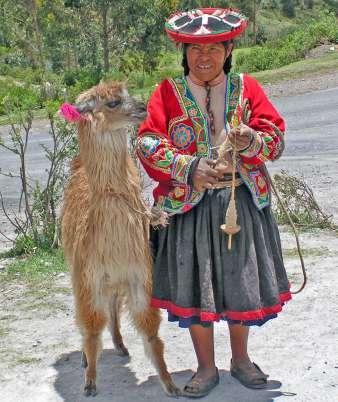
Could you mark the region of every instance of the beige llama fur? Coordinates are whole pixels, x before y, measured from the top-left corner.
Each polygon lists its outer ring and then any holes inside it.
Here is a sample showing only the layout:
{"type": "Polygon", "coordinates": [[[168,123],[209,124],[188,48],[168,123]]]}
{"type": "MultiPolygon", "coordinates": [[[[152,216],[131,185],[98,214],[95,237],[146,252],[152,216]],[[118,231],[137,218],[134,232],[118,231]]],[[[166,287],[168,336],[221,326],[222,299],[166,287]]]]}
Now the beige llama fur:
{"type": "Polygon", "coordinates": [[[75,300],[76,320],[83,338],[83,361],[85,368],[85,395],[96,395],[96,367],[101,345],[101,333],[108,323],[116,351],[121,354],[128,354],[120,332],[120,315],[121,305],[125,304],[136,328],[143,338],[145,350],[156,368],[166,393],[175,396],[179,395],[179,390],[172,381],[163,358],[163,344],[158,335],[160,320],[160,311],[150,307],[151,281],[151,260],[148,231],[149,223],[149,214],[142,201],[139,174],[128,152],[126,128],[126,124],[144,117],[145,112],[129,95],[123,84],[117,82],[101,83],[80,95],[75,106],[82,116],[78,124],[79,156],[73,161],[71,178],[65,191],[62,218],[62,238],[66,258],[71,268],[73,290],[75,300]]]}

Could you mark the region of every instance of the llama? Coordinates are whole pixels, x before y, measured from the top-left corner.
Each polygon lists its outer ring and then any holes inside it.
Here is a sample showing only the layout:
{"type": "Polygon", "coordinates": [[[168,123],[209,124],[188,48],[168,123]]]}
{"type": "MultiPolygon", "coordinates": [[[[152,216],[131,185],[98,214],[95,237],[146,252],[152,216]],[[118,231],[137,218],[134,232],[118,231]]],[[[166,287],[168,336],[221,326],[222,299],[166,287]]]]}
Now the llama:
{"type": "Polygon", "coordinates": [[[82,335],[83,343],[83,364],[85,368],[85,396],[96,395],[96,369],[98,357],[101,350],[101,333],[108,323],[116,351],[122,355],[128,355],[128,351],[124,344],[120,331],[120,311],[123,303],[129,311],[132,321],[143,340],[145,352],[156,368],[165,391],[168,395],[177,397],[180,392],[172,381],[163,357],[163,344],[158,335],[160,320],[160,312],[150,306],[151,282],[151,256],[149,242],[149,213],[142,200],[138,170],[128,152],[126,124],[131,122],[135,123],[145,116],[145,110],[130,97],[124,85],[118,82],[100,83],[79,96],[73,110],[78,116],[78,135],[80,152],[73,162],[70,180],[64,194],[64,204],[62,212],[62,238],[66,259],[70,266],[75,303],[76,321],[82,335]]]}

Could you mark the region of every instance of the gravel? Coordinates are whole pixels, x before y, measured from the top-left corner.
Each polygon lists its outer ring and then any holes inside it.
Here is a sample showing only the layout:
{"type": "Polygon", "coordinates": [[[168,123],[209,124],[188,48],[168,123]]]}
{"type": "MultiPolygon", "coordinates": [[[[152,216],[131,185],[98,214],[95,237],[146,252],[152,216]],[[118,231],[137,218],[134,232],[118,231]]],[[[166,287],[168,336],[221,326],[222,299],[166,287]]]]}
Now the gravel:
{"type": "Polygon", "coordinates": [[[266,93],[270,98],[286,96],[290,96],[302,94],[317,90],[329,89],[330,88],[338,87],[338,71],[331,71],[333,72],[322,74],[316,74],[310,75],[300,79],[299,78],[295,79],[285,80],[278,83],[262,85],[266,93]]]}

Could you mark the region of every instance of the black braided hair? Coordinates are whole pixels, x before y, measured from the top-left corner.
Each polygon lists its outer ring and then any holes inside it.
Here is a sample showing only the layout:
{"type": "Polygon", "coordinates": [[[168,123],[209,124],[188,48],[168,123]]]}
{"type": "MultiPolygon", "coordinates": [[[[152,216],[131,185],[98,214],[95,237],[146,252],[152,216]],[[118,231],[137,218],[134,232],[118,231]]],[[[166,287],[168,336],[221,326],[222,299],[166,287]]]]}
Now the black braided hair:
{"type": "MultiPolygon", "coordinates": [[[[183,46],[183,55],[182,62],[181,64],[184,70],[184,75],[186,76],[188,75],[190,70],[188,65],[187,58],[187,49],[189,45],[190,44],[184,43],[183,46]]],[[[223,66],[224,73],[227,74],[230,72],[232,65],[232,51],[226,60],[223,66]]],[[[224,41],[226,42],[222,42],[222,43],[225,47],[229,45],[229,43],[234,43],[231,41],[224,41]]]]}

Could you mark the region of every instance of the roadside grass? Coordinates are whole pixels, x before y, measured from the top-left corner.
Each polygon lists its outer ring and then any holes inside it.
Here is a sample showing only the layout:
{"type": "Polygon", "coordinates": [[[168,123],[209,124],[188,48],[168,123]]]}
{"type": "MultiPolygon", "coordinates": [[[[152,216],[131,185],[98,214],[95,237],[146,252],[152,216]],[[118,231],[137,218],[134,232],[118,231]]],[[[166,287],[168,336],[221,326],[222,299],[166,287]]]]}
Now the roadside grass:
{"type": "Polygon", "coordinates": [[[10,313],[10,309],[15,308],[19,313],[24,312],[35,314],[38,312],[42,317],[47,317],[62,312],[69,312],[69,307],[63,298],[72,294],[71,286],[67,287],[59,281],[68,270],[64,258],[62,250],[53,250],[51,251],[39,251],[35,254],[24,257],[19,257],[11,262],[0,274],[0,292],[5,300],[12,300],[6,303],[6,307],[3,311],[4,315],[0,319],[0,336],[5,337],[8,333],[4,330],[6,322],[11,322],[17,318],[10,313]],[[17,296],[13,299],[12,294],[17,296]]]}
{"type": "Polygon", "coordinates": [[[39,363],[43,360],[40,358],[39,358],[28,356],[21,356],[23,357],[19,357],[16,361],[16,365],[22,365],[20,364],[30,365],[39,363]]]}
{"type": "Polygon", "coordinates": [[[8,369],[10,369],[14,368],[18,366],[27,365],[36,365],[42,362],[42,358],[41,358],[34,356],[24,355],[20,352],[13,348],[5,347],[7,348],[1,349],[0,350],[0,355],[2,359],[2,363],[5,363],[8,369]]]}
{"type": "Polygon", "coordinates": [[[7,315],[0,317],[0,321],[3,321],[16,319],[16,316],[11,314],[7,314],[7,315]]]}
{"type": "MultiPolygon", "coordinates": [[[[0,274],[0,285],[10,282],[23,283],[29,286],[34,286],[40,292],[47,291],[50,287],[54,287],[55,278],[56,278],[58,274],[67,272],[68,270],[65,262],[63,253],[61,249],[48,251],[43,250],[39,250],[36,254],[23,257],[19,257],[11,262],[0,274]]],[[[62,288],[62,292],[64,292],[64,288],[62,288]]]]}
{"type": "Polygon", "coordinates": [[[276,83],[282,81],[291,79],[304,78],[309,76],[333,72],[337,73],[338,69],[338,51],[336,50],[329,54],[318,58],[310,58],[302,60],[274,70],[267,70],[251,74],[262,84],[271,83],[276,83]]]}
{"type": "MultiPolygon", "coordinates": [[[[16,307],[22,312],[30,313],[34,313],[39,312],[39,315],[46,318],[52,315],[55,316],[57,313],[61,312],[65,313],[70,311],[70,310],[67,304],[59,301],[53,300],[52,301],[50,297],[52,293],[45,297],[45,300],[39,300],[35,297],[33,292],[31,300],[25,300],[16,303],[16,307]]],[[[54,288],[53,291],[54,294],[54,288]]]]}
{"type": "Polygon", "coordinates": [[[0,326],[0,339],[6,337],[9,333],[10,332],[8,327],[2,324],[0,326]]]}
{"type": "MultiPolygon", "coordinates": [[[[329,256],[330,252],[329,248],[325,247],[316,247],[312,248],[302,248],[302,251],[303,257],[310,257],[329,256]]],[[[297,248],[286,248],[288,249],[283,249],[283,257],[289,258],[298,257],[298,252],[297,248]]]]}

